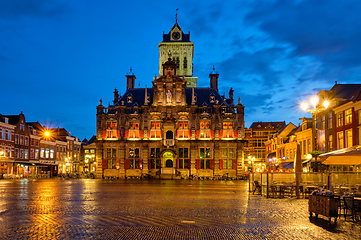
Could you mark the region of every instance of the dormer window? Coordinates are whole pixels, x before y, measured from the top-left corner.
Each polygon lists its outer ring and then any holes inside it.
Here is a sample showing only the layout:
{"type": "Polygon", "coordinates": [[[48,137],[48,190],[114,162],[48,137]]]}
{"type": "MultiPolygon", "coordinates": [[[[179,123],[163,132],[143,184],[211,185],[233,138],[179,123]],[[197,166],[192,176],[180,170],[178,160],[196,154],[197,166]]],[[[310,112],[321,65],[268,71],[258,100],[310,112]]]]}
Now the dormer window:
{"type": "Polygon", "coordinates": [[[215,96],[210,96],[210,103],[215,103],[215,96]]]}
{"type": "Polygon", "coordinates": [[[133,97],[132,96],[128,96],[127,99],[127,103],[133,103],[133,97]]]}
{"type": "Polygon", "coordinates": [[[5,123],[9,124],[7,123],[9,123],[9,118],[4,118],[5,123]]]}

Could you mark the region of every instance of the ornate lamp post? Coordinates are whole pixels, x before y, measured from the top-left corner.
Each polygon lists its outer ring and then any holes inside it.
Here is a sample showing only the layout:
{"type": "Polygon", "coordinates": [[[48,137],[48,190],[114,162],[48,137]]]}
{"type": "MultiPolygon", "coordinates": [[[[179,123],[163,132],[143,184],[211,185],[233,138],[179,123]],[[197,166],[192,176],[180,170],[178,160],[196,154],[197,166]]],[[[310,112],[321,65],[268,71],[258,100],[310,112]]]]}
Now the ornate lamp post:
{"type": "Polygon", "coordinates": [[[327,100],[323,102],[323,107],[318,107],[319,103],[319,99],[317,96],[313,96],[309,101],[313,107],[313,109],[309,109],[309,105],[306,101],[301,104],[301,107],[304,111],[309,112],[312,114],[312,138],[314,141],[313,152],[312,150],[310,154],[315,158],[315,163],[313,171],[318,173],[318,168],[317,157],[323,152],[318,151],[317,137],[317,133],[318,127],[316,122],[317,116],[318,113],[327,109],[329,105],[329,101],[327,101],[327,100]]]}

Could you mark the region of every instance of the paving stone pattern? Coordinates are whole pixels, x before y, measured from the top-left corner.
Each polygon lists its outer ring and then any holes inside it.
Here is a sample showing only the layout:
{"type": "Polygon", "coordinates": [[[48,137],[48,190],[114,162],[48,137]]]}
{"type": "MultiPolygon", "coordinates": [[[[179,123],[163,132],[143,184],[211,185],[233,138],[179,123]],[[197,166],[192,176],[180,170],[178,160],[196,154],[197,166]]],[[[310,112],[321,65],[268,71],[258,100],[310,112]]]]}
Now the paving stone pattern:
{"type": "Polygon", "coordinates": [[[338,219],[337,223],[329,223],[326,217],[309,217],[307,199],[286,198],[282,199],[268,199],[248,192],[248,183],[244,181],[207,181],[185,180],[122,180],[78,179],[69,180],[47,179],[23,179],[19,180],[0,180],[0,239],[311,239],[361,239],[361,222],[354,223],[350,220],[338,219]]]}

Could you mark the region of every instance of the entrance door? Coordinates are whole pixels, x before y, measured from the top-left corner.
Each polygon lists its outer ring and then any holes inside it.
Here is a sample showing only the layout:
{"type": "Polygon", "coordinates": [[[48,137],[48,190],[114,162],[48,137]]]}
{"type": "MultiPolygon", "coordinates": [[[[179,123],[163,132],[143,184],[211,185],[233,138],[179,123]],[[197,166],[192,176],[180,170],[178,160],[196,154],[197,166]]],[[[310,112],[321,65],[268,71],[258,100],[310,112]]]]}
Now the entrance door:
{"type": "Polygon", "coordinates": [[[165,152],[163,155],[163,167],[169,168],[173,168],[174,167],[174,163],[173,158],[174,158],[173,153],[169,152],[165,152]]]}

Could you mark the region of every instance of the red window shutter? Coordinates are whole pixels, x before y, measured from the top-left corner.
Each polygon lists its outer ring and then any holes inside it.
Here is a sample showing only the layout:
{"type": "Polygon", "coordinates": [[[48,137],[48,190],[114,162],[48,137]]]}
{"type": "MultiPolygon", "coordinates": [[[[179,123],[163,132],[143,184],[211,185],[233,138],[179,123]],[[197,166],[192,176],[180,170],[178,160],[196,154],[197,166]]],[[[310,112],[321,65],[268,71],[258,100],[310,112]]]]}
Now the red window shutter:
{"type": "Polygon", "coordinates": [[[117,130],[117,138],[120,138],[120,130],[117,130]]]}
{"type": "Polygon", "coordinates": [[[214,169],[214,159],[211,159],[210,162],[210,169],[214,169]]]}
{"type": "Polygon", "coordinates": [[[223,130],[219,130],[219,137],[222,138],[223,138],[223,130]]]}
{"type": "Polygon", "coordinates": [[[238,130],[234,130],[234,138],[238,138],[238,130]]]}
{"type": "Polygon", "coordinates": [[[107,169],[107,160],[106,159],[102,159],[102,169],[107,169]]]}
{"type": "Polygon", "coordinates": [[[214,138],[215,135],[214,130],[210,130],[210,137],[213,138],[214,138]]]}
{"type": "Polygon", "coordinates": [[[120,169],[120,160],[118,158],[116,161],[116,169],[120,169]]]}
{"type": "Polygon", "coordinates": [[[233,169],[237,169],[237,159],[233,159],[233,169]]]}
{"type": "Polygon", "coordinates": [[[176,168],[179,169],[179,159],[176,159],[176,168]]]}
{"type": "Polygon", "coordinates": [[[141,158],[139,161],[139,169],[143,169],[142,160],[141,158]]]}
{"type": "Polygon", "coordinates": [[[129,130],[125,130],[125,136],[123,137],[128,138],[129,138],[129,130]]]}
{"type": "Polygon", "coordinates": [[[106,130],[102,130],[102,138],[106,138],[106,130]]]}
{"type": "Polygon", "coordinates": [[[223,169],[223,160],[221,158],[219,161],[219,169],[223,169]]]}
{"type": "Polygon", "coordinates": [[[200,138],[200,130],[196,130],[196,138],[200,138]]]}
{"type": "Polygon", "coordinates": [[[176,135],[178,139],[180,136],[180,132],[181,131],[177,130],[177,135],[176,135]]]}
{"type": "Polygon", "coordinates": [[[200,159],[196,159],[196,169],[200,169],[200,159]]]}
{"type": "Polygon", "coordinates": [[[129,159],[125,159],[124,164],[125,169],[129,169],[129,159]]]}
{"type": "Polygon", "coordinates": [[[151,159],[149,159],[148,162],[148,169],[151,169],[151,159]]]}
{"type": "Polygon", "coordinates": [[[189,130],[189,138],[193,137],[192,136],[192,130],[189,130]]]}
{"type": "Polygon", "coordinates": [[[139,136],[142,140],[143,136],[143,130],[140,130],[139,132],[139,136]]]}

